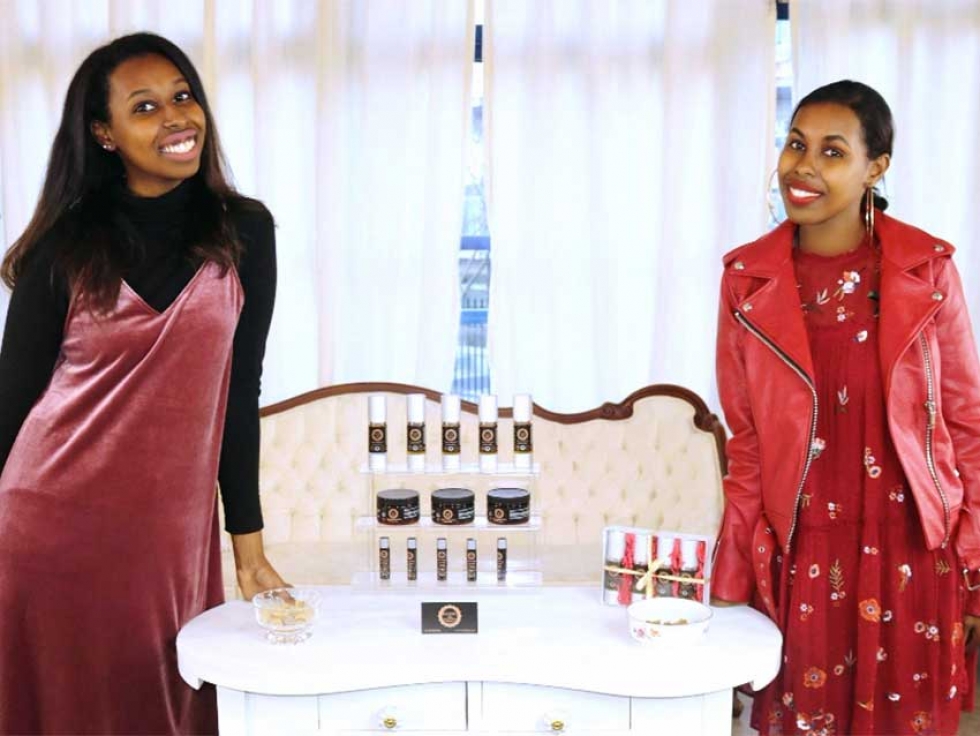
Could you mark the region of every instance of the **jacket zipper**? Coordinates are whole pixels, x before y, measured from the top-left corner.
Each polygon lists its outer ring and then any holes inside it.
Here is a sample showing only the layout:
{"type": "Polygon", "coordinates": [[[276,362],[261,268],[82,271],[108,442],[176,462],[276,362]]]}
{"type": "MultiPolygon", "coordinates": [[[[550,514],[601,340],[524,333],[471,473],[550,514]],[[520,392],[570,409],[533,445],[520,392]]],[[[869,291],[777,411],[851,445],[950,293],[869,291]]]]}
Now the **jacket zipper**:
{"type": "Polygon", "coordinates": [[[796,493],[792,521],[786,544],[786,553],[790,551],[792,542],[797,525],[801,498],[807,476],[814,457],[814,444],[816,437],[818,414],[818,397],[814,384],[805,371],[744,317],[740,311],[734,310],[734,316],[747,330],[761,341],[768,347],[805,382],[811,393],[813,401],[809,434],[809,438],[806,448],[805,464],[796,493]]]}
{"type": "Polygon", "coordinates": [[[927,387],[927,399],[924,406],[928,416],[925,437],[925,447],[926,463],[933,481],[942,501],[944,509],[944,538],[941,547],[946,548],[949,542],[950,510],[948,499],[942,488],[935,466],[933,447],[933,438],[937,413],[933,380],[931,356],[925,335],[920,332],[920,340],[922,347],[925,367],[927,387]]]}

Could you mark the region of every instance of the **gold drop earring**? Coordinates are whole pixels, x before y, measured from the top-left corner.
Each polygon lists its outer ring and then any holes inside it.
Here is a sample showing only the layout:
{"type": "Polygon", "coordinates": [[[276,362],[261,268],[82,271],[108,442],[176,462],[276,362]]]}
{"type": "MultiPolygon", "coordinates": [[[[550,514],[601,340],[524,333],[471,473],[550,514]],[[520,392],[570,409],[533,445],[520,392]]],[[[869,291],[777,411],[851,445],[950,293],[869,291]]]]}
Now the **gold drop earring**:
{"type": "Polygon", "coordinates": [[[866,230],[869,241],[873,239],[875,214],[874,211],[874,193],[873,186],[866,187],[865,204],[865,220],[866,230]]]}

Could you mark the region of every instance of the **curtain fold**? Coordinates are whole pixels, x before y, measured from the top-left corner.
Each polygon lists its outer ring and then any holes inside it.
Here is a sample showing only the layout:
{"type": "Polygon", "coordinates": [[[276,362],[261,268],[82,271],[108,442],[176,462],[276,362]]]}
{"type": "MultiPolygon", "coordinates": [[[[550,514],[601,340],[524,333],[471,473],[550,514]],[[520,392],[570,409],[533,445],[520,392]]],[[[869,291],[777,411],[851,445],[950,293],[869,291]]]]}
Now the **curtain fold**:
{"type": "Polygon", "coordinates": [[[890,203],[888,213],[952,242],[959,249],[955,258],[962,276],[975,330],[980,318],[980,237],[974,215],[980,208],[980,138],[975,131],[980,120],[980,4],[973,0],[842,0],[832,3],[793,2],[790,7],[796,100],[822,84],[848,78],[866,83],[880,91],[892,109],[896,132],[894,153],[883,190],[890,203]]]}
{"type": "MultiPolygon", "coordinates": [[[[0,243],[4,251],[22,233],[36,202],[68,82],[83,57],[101,43],[124,33],[147,29],[168,37],[187,52],[203,77],[237,187],[244,193],[264,201],[277,219],[279,290],[265,366],[262,403],[270,403],[333,381],[393,380],[444,388],[450,386],[458,327],[457,258],[462,217],[463,155],[473,53],[473,0],[220,0],[0,0],[0,243]]],[[[0,288],[0,318],[4,317],[9,294],[0,288]]]]}
{"type": "Polygon", "coordinates": [[[489,334],[493,384],[505,403],[512,392],[531,392],[541,404],[560,411],[585,410],[654,381],[685,385],[710,400],[715,395],[713,359],[720,256],[730,248],[759,236],[766,226],[765,185],[773,154],[775,6],[767,0],[735,3],[648,2],[644,0],[487,0],[486,67],[491,232],[493,253],[489,334]]]}

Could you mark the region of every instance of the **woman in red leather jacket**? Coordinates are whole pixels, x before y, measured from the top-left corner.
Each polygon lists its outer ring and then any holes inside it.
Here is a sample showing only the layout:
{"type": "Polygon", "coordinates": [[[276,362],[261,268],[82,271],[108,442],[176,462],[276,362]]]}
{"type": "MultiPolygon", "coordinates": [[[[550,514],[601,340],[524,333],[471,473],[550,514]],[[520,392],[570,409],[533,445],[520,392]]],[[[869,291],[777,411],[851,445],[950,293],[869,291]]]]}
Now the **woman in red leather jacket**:
{"type": "Polygon", "coordinates": [[[789,219],[769,234],[728,254],[722,282],[717,361],[720,395],[729,429],[726,505],[714,569],[713,592],[719,602],[754,603],[778,622],[784,635],[784,663],[779,677],[756,697],[752,723],[763,734],[956,734],[961,706],[971,702],[980,632],[980,366],[951,245],[882,213],[887,204],[874,190],[889,167],[893,140],[892,113],[878,92],[858,82],[840,81],[815,90],[798,104],[778,165],[779,185],[789,219]]]}

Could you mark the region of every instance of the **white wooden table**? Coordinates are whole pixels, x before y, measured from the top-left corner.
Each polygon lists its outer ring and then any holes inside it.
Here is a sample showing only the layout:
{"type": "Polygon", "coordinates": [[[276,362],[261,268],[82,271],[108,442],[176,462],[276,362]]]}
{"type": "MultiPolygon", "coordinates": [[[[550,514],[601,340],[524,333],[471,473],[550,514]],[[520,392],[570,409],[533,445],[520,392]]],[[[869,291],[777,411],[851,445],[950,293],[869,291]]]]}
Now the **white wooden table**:
{"type": "Polygon", "coordinates": [[[354,591],[345,587],[322,587],[321,613],[311,639],[297,646],[267,644],[248,603],[236,600],[202,614],[179,632],[177,647],[181,675],[194,688],[207,681],[217,686],[221,734],[354,734],[399,732],[435,734],[516,733],[730,734],[731,688],[747,681],[760,688],[774,678],[780,666],[781,636],[772,621],[744,606],[716,609],[707,637],[695,646],[638,645],[629,636],[625,609],[602,605],[598,588],[545,587],[531,591],[441,591],[437,594],[354,591]],[[479,601],[479,634],[420,634],[420,604],[422,600],[479,601]]]}

